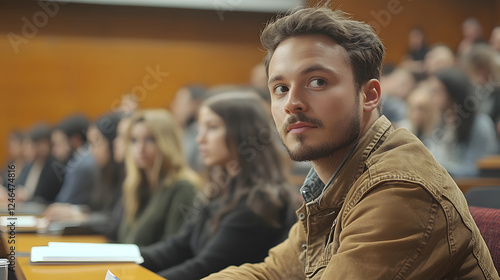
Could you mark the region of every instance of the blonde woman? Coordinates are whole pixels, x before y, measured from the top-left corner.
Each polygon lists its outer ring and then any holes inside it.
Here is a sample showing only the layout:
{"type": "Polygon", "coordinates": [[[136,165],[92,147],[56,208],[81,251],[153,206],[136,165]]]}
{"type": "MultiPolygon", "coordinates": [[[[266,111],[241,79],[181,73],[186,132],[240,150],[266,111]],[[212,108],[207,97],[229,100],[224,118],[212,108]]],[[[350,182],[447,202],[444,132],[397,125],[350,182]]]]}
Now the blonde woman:
{"type": "Polygon", "coordinates": [[[126,145],[125,163],[126,167],[126,176],[123,187],[124,214],[118,233],[118,242],[133,243],[140,245],[146,245],[167,239],[178,231],[184,223],[184,210],[190,209],[194,198],[197,192],[195,186],[199,183],[197,175],[188,167],[182,153],[179,129],[176,125],[170,113],[162,109],[139,111],[131,117],[130,125],[125,139],[126,145]]]}

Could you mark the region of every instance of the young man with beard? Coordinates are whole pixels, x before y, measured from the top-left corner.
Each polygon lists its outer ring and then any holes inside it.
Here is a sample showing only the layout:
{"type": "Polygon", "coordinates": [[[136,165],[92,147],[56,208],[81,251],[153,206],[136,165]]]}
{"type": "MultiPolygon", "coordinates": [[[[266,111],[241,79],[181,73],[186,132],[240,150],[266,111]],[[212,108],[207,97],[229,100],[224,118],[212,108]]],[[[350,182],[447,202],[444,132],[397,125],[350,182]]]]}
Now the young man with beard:
{"type": "Polygon", "coordinates": [[[206,279],[443,279],[499,279],[488,250],[470,214],[463,195],[445,169],[440,166],[417,138],[405,129],[395,130],[387,119],[379,114],[381,91],[379,77],[385,47],[369,25],[347,18],[342,12],[321,8],[309,8],[301,10],[270,23],[263,32],[261,39],[268,52],[267,66],[269,87],[272,98],[272,114],[283,142],[294,160],[311,162],[313,166],[301,189],[305,202],[297,212],[299,220],[291,230],[288,239],[272,249],[263,263],[231,267],[206,279]]]}

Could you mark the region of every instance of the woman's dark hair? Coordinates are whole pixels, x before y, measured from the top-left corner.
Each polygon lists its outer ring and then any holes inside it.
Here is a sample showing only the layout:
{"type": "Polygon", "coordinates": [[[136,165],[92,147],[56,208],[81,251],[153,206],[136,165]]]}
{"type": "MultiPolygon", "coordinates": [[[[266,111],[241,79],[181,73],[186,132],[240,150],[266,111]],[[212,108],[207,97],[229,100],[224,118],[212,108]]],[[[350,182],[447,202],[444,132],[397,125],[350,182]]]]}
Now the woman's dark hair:
{"type": "Polygon", "coordinates": [[[458,143],[467,143],[469,139],[471,131],[476,115],[477,100],[474,100],[472,95],[473,87],[467,75],[461,71],[455,68],[447,68],[436,73],[435,76],[444,86],[450,99],[454,104],[454,109],[457,110],[457,127],[455,132],[455,136],[458,143]]]}
{"type": "Polygon", "coordinates": [[[111,210],[111,209],[118,198],[118,193],[124,178],[124,168],[123,164],[117,163],[114,159],[114,154],[113,141],[116,137],[118,124],[124,114],[120,113],[110,113],[98,118],[93,124],[101,133],[107,141],[110,154],[109,155],[109,161],[100,170],[100,175],[99,182],[94,191],[91,201],[91,208],[95,210],[111,210]]]}
{"type": "MultiPolygon", "coordinates": [[[[283,217],[285,210],[289,205],[284,205],[290,201],[291,195],[282,168],[280,152],[275,145],[274,133],[270,125],[270,118],[263,107],[260,97],[256,94],[248,92],[233,92],[219,94],[209,98],[202,104],[222,118],[226,128],[226,141],[228,149],[237,154],[239,172],[234,179],[233,188],[229,188],[230,180],[220,180],[221,174],[216,175],[220,178],[210,178],[211,185],[217,188],[209,199],[218,199],[223,205],[213,219],[211,233],[215,231],[222,217],[234,209],[243,196],[248,195],[247,203],[251,209],[273,227],[279,228],[283,226],[283,217]]],[[[229,178],[227,171],[220,171],[225,173],[226,178],[229,178]]]]}

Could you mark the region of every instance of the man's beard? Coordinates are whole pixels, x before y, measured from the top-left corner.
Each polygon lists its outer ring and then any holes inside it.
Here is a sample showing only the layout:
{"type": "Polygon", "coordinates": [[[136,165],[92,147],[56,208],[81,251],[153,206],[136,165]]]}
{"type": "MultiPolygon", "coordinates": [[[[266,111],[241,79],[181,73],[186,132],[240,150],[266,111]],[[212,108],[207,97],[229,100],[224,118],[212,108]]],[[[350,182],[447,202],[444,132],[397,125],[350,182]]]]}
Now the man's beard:
{"type": "MultiPolygon", "coordinates": [[[[336,153],[351,145],[359,137],[361,128],[360,127],[360,116],[356,113],[357,103],[343,121],[339,122],[342,126],[338,128],[338,131],[330,131],[327,135],[328,139],[316,146],[305,146],[304,141],[307,136],[303,134],[300,134],[295,136],[291,135],[293,137],[300,143],[298,148],[292,151],[285,143],[282,135],[282,141],[292,160],[297,161],[313,161],[336,153]],[[334,137],[334,133],[345,133],[345,137],[339,139],[334,137]],[[333,142],[336,140],[340,142],[337,143],[333,142]]],[[[292,123],[299,121],[311,123],[317,125],[319,129],[324,129],[323,123],[318,119],[309,118],[302,113],[298,113],[285,122],[281,131],[284,135],[288,126],[292,123]]]]}

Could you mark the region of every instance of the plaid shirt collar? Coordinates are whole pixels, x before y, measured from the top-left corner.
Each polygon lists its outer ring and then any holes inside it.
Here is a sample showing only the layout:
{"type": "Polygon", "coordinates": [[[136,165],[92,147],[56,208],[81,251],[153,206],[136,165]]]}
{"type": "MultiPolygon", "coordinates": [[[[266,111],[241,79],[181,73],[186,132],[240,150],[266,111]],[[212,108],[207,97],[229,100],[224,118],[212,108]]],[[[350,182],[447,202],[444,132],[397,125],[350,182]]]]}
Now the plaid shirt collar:
{"type": "Polygon", "coordinates": [[[323,190],[325,186],[325,185],[321,180],[315,171],[314,168],[311,168],[308,173],[305,180],[303,185],[300,189],[300,192],[306,202],[307,203],[312,201],[318,197],[319,197],[323,190]]]}

